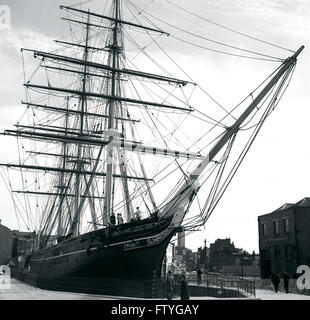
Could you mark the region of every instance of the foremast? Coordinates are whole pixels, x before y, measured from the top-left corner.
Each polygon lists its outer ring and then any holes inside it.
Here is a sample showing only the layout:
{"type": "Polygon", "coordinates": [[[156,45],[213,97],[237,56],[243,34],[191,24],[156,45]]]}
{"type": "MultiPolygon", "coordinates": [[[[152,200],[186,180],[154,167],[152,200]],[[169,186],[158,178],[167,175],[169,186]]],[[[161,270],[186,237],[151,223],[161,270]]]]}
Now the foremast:
{"type": "Polygon", "coordinates": [[[172,225],[176,228],[180,226],[189,208],[199,189],[199,178],[209,164],[223,148],[228,142],[238,131],[241,126],[245,121],[251,115],[253,111],[274,87],[287,71],[295,65],[297,61],[297,58],[304,48],[302,45],[293,55],[285,60],[279,70],[271,79],[252,102],[240,116],[231,127],[228,128],[225,133],[214,145],[209,152],[201,161],[197,167],[192,171],[186,180],[177,191],[174,196],[163,208],[159,213],[159,217],[169,217],[173,216],[172,225]]]}

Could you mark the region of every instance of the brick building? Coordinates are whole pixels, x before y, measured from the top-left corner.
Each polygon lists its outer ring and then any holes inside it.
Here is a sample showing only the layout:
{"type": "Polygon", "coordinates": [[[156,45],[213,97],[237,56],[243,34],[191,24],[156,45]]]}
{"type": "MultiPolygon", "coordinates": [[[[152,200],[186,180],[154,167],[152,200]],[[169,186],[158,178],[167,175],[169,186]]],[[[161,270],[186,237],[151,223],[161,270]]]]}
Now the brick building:
{"type": "Polygon", "coordinates": [[[217,272],[221,272],[227,274],[231,274],[240,276],[247,275],[255,275],[259,272],[259,268],[257,265],[257,261],[259,260],[259,256],[254,253],[250,254],[242,249],[236,248],[234,244],[229,237],[225,239],[218,239],[210,245],[209,266],[209,271],[217,272]]]}
{"type": "Polygon", "coordinates": [[[268,214],[262,215],[258,217],[259,236],[260,264],[262,278],[269,278],[272,272],[276,272],[281,275],[283,272],[288,271],[292,278],[295,274],[296,270],[299,265],[306,265],[310,266],[310,198],[305,198],[295,204],[286,204],[274,211],[268,214]]]}
{"type": "Polygon", "coordinates": [[[234,258],[233,253],[236,253],[237,251],[234,245],[231,241],[229,237],[225,239],[217,239],[214,243],[210,244],[210,256],[209,260],[210,270],[213,271],[220,271],[224,265],[232,265],[234,262],[235,256],[234,258]]]}
{"type": "Polygon", "coordinates": [[[14,258],[25,255],[26,254],[30,254],[33,247],[35,233],[31,232],[23,232],[21,231],[15,230],[13,231],[12,252],[12,258],[14,258]]]}

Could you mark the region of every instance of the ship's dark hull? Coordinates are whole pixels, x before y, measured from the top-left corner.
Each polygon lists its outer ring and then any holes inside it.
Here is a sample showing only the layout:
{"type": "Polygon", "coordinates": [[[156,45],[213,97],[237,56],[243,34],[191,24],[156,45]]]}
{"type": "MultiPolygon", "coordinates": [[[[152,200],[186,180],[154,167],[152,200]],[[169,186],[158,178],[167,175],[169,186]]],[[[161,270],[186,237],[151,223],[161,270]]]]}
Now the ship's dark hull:
{"type": "MultiPolygon", "coordinates": [[[[35,277],[42,288],[46,283],[48,288],[52,288],[53,281],[66,280],[69,284],[67,289],[65,284],[62,290],[68,289],[74,291],[73,284],[80,283],[78,291],[86,292],[89,291],[95,292],[89,287],[91,283],[102,282],[102,283],[111,282],[119,283],[120,280],[127,281],[134,281],[139,284],[159,280],[161,273],[161,268],[166,249],[170,240],[177,230],[170,225],[170,221],[166,221],[159,223],[151,221],[143,221],[133,226],[129,224],[121,229],[114,229],[112,235],[106,236],[106,231],[102,230],[95,231],[61,243],[49,248],[33,253],[28,259],[25,266],[28,270],[27,272],[35,277]],[[73,279],[68,282],[67,279],[73,279]],[[85,279],[91,279],[86,282],[85,279]]],[[[97,292],[105,292],[101,285],[97,292]]]]}
{"type": "Polygon", "coordinates": [[[157,245],[144,248],[133,249],[129,251],[124,251],[122,245],[118,245],[111,247],[107,247],[93,251],[87,251],[87,248],[75,250],[71,253],[61,256],[41,261],[30,261],[30,272],[37,274],[39,278],[48,279],[62,276],[85,277],[99,277],[117,279],[121,278],[130,279],[151,279],[155,272],[156,278],[160,276],[162,261],[168,244],[171,237],[167,237],[164,241],[157,245]]]}

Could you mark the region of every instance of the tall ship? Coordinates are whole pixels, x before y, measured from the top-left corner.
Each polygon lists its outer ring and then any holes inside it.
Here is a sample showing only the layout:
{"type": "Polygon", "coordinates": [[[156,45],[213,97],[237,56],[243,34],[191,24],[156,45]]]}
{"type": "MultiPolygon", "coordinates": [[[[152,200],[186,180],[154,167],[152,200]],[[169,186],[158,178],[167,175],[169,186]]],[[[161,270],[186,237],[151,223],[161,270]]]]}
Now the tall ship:
{"type": "MultiPolygon", "coordinates": [[[[44,51],[26,48],[22,49],[24,66],[31,57],[36,65],[35,70],[25,77],[24,115],[13,127],[3,132],[7,139],[16,138],[18,147],[18,160],[7,163],[1,163],[20,223],[33,232],[25,255],[17,257],[14,270],[21,278],[30,275],[41,281],[42,287],[50,287],[58,279],[72,279],[80,282],[79,288],[101,279],[122,281],[146,281],[161,278],[162,264],[167,247],[173,237],[181,230],[193,233],[203,227],[220,200],[265,121],[278,104],[291,78],[303,46],[282,59],[237,47],[229,48],[239,51],[239,57],[276,62],[277,68],[262,81],[237,105],[228,110],[214,99],[182,69],[182,63],[178,64],[164,47],[171,38],[178,39],[156,25],[171,25],[135,5],[135,1],[113,0],[103,1],[102,10],[93,11],[74,6],[60,6],[64,14],[63,21],[68,33],[63,39],[55,40],[56,49],[44,51]],[[173,70],[167,71],[169,63],[173,70]],[[150,53],[154,48],[154,57],[150,53]]],[[[192,58],[186,55],[187,63],[192,58]]]]}

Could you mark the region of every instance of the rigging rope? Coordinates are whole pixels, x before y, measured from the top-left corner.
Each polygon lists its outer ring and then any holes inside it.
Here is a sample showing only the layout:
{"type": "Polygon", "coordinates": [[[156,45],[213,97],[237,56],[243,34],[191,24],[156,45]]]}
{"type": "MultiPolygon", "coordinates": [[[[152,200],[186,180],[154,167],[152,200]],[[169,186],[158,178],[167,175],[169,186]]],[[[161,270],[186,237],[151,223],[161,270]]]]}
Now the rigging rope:
{"type": "MultiPolygon", "coordinates": [[[[154,41],[155,43],[169,59],[172,62],[176,65],[178,69],[182,72],[193,82],[197,85],[199,89],[203,91],[212,101],[228,114],[230,113],[214,98],[205,90],[199,85],[181,68],[179,64],[177,64],[175,60],[171,58],[165,50],[159,44],[155,39],[154,41]]],[[[216,122],[216,121],[204,113],[194,108],[193,108],[194,110],[211,119],[216,122]]],[[[235,117],[232,116],[236,121],[235,117]]],[[[152,38],[151,35],[150,37],[152,38]]]]}
{"type": "Polygon", "coordinates": [[[283,60],[284,59],[276,58],[272,59],[262,58],[258,58],[250,56],[243,55],[231,53],[230,52],[218,50],[200,45],[194,43],[183,39],[177,36],[173,35],[170,36],[180,41],[185,43],[196,47],[199,48],[210,51],[226,55],[242,58],[256,60],[263,61],[278,62],[282,62],[283,60]]]}
{"type": "MultiPolygon", "coordinates": [[[[202,214],[205,218],[204,217],[205,222],[208,220],[211,214],[214,210],[217,204],[221,198],[237,171],[255,139],[264,122],[279,102],[278,98],[281,93],[281,98],[287,88],[287,85],[283,92],[283,89],[286,82],[290,81],[294,67],[293,65],[291,68],[287,70],[276,90],[265,111],[260,120],[256,126],[247,143],[237,159],[233,167],[230,171],[227,177],[217,192],[217,194],[213,197],[213,201],[209,203],[207,202],[205,203],[202,214]],[[206,212],[206,214],[203,213],[206,212]]],[[[206,183],[207,179],[200,185],[202,186],[206,183]]]]}
{"type": "MultiPolygon", "coordinates": [[[[195,37],[220,45],[236,50],[261,56],[267,58],[274,59],[270,61],[283,61],[283,59],[276,57],[264,54],[254,51],[245,49],[227,44],[223,42],[218,41],[199,35],[192,32],[176,26],[169,23],[153,15],[146,11],[144,13],[153,18],[171,27],[180,31],[188,34],[195,37]]],[[[193,43],[184,40],[174,35],[170,34],[170,36],[187,43],[193,45],[193,43]]],[[[250,58],[262,60],[266,60],[264,59],[256,58],[252,57],[244,56],[239,56],[245,58],[250,58]]],[[[214,51],[221,53],[229,54],[231,53],[211,49],[214,51]]],[[[134,7],[139,8],[133,4],[130,0],[126,0],[130,3],[131,3],[134,7]]],[[[206,49],[207,48],[202,46],[196,45],[198,46],[206,49]]]]}
{"type": "Polygon", "coordinates": [[[293,50],[277,45],[274,44],[249,35],[238,31],[220,24],[215,22],[211,20],[201,16],[188,10],[181,6],[176,4],[169,0],[166,0],[167,2],[183,11],[188,13],[189,14],[199,18],[212,24],[232,32],[251,39],[277,48],[285,50],[290,52],[294,52],[293,50]]]}

